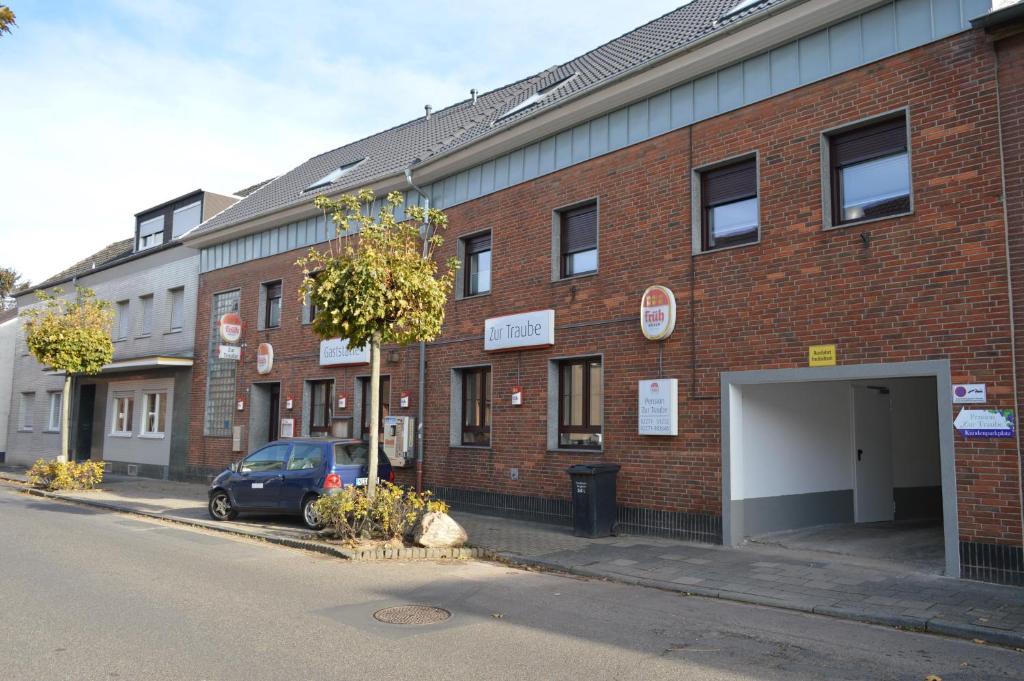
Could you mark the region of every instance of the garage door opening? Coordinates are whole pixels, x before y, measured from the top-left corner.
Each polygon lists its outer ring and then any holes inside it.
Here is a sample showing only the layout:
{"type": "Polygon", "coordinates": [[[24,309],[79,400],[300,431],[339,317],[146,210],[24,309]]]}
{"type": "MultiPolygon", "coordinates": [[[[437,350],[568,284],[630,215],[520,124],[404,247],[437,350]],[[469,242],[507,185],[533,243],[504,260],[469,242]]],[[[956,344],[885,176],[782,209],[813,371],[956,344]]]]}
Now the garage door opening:
{"type": "Polygon", "coordinates": [[[948,397],[948,370],[945,361],[902,364],[723,374],[723,465],[726,496],[723,510],[725,543],[735,545],[752,540],[801,550],[818,551],[900,563],[914,569],[959,575],[952,461],[951,412],[948,397]],[[922,375],[922,365],[929,365],[930,374],[922,375]]]}

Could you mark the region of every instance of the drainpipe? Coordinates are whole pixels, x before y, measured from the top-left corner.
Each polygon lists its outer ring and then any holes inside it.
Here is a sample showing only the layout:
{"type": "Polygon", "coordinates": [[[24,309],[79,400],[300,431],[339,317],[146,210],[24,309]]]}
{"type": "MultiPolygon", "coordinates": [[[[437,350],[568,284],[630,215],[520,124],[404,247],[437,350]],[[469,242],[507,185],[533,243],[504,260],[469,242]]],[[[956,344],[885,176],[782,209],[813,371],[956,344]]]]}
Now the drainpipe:
{"type": "MultiPolygon", "coordinates": [[[[416,491],[423,491],[424,431],[425,373],[426,353],[425,342],[419,341],[418,368],[417,419],[416,428],[416,491]]],[[[429,221],[427,214],[430,207],[430,200],[426,193],[413,182],[411,168],[405,169],[405,178],[409,186],[423,198],[425,211],[422,229],[423,249],[422,255],[425,259],[428,255],[429,221]]]]}

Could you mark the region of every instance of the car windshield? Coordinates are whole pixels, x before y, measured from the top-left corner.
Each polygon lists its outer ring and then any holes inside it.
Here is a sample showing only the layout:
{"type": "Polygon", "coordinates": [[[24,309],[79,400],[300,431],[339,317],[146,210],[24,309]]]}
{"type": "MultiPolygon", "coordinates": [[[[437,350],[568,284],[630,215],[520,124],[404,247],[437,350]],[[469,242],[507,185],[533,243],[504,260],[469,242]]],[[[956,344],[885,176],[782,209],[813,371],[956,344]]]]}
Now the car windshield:
{"type": "Polygon", "coordinates": [[[335,444],[335,465],[364,465],[368,464],[368,445],[361,443],[351,443],[349,444],[335,444]]]}

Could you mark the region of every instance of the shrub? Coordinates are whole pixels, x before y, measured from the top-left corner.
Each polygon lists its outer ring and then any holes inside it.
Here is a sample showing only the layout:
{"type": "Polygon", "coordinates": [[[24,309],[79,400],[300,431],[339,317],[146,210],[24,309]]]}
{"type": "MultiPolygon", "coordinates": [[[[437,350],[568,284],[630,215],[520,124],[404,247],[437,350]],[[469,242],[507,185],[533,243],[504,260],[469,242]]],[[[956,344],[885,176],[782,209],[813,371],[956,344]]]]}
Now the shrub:
{"type": "Polygon", "coordinates": [[[367,497],[365,487],[346,486],[338,493],[324,496],[317,500],[315,508],[324,524],[327,533],[344,540],[371,539],[390,540],[401,539],[411,532],[422,516],[429,512],[447,512],[449,507],[444,502],[433,499],[430,491],[419,493],[382,481],[377,488],[374,498],[367,497]]]}
{"type": "Polygon", "coordinates": [[[37,487],[44,488],[51,491],[92,489],[102,481],[104,471],[102,462],[98,461],[68,462],[52,461],[38,459],[27,474],[30,483],[37,487]]]}

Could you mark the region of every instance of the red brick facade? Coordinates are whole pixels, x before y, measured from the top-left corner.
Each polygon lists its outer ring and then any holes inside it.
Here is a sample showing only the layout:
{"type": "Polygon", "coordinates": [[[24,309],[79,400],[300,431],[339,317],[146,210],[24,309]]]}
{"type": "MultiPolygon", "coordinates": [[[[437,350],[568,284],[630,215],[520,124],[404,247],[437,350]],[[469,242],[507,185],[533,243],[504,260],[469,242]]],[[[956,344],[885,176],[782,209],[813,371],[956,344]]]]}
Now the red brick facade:
{"type": "MultiPolygon", "coordinates": [[[[722,509],[720,372],[807,366],[808,345],[836,343],[839,365],[949,358],[953,381],[987,383],[991,407],[1016,408],[1005,225],[1003,215],[995,52],[985,33],[970,31],[454,207],[441,259],[455,254],[457,237],[490,228],[493,241],[492,293],[450,303],[443,336],[428,349],[425,483],[434,486],[552,499],[568,498],[567,465],[596,458],[591,454],[547,451],[547,371],[552,357],[601,354],[604,362],[604,460],[620,463],[618,504],[630,507],[719,516],[722,509]],[[820,139],[824,130],[905,107],[911,129],[913,214],[835,230],[823,230],[820,139]],[[691,253],[691,170],[752,151],[759,156],[760,243],[696,256],[691,253]],[[672,288],[679,304],[676,331],[663,345],[664,374],[679,379],[679,435],[669,439],[636,436],[637,380],[658,376],[659,348],[640,334],[638,307],[642,291],[655,282],[672,288]],[[552,210],[590,198],[599,199],[599,273],[564,281],[551,281],[552,210]],[[449,387],[452,367],[492,365],[492,445],[484,449],[449,447],[449,387]],[[556,310],[556,345],[550,349],[494,354],[482,352],[484,318],[544,308],[556,310]],[[524,405],[511,406],[511,389],[523,385],[524,405]]],[[[248,332],[238,380],[239,399],[256,378],[255,345],[267,339],[276,349],[275,369],[261,380],[279,380],[301,415],[302,380],[330,376],[353,398],[353,380],[367,370],[319,368],[316,341],[299,319],[295,251],[202,275],[200,283],[190,465],[213,468],[233,459],[229,440],[202,437],[211,294],[241,286],[243,319],[256,320],[259,282],[284,277],[286,296],[281,330],[248,332]]],[[[967,440],[955,437],[960,533],[963,541],[1021,545],[1020,455],[1015,440],[967,440]]],[[[386,363],[395,414],[416,414],[416,348],[407,348],[398,363],[386,363]],[[399,391],[413,395],[409,410],[397,409],[399,391]]],[[[1016,135],[1015,225],[1022,232],[1021,158],[1021,77],[1002,84],[1004,105],[1013,87],[1014,127],[1004,106],[1004,139],[1016,135]]],[[[1024,69],[1019,40],[1002,58],[1024,69]]],[[[1018,233],[1014,254],[1024,262],[1024,236],[1018,233]]]]}

